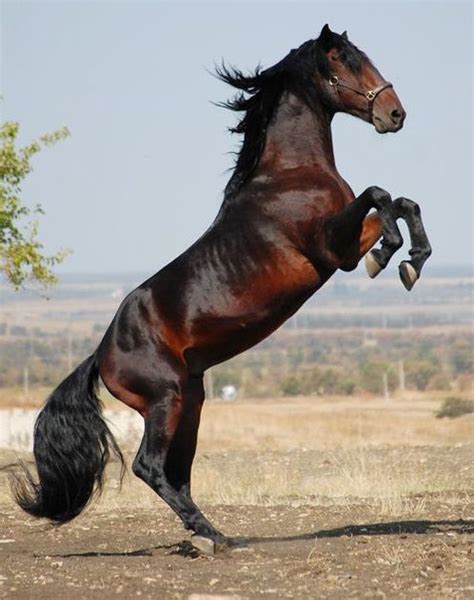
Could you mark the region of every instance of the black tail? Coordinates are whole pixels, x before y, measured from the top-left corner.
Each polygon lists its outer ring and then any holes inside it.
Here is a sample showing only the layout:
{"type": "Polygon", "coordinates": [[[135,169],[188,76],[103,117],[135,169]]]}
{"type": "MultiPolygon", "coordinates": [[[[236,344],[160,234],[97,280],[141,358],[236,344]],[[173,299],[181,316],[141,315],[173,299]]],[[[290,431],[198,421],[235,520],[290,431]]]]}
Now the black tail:
{"type": "Polygon", "coordinates": [[[124,465],[121,452],[101,413],[102,406],[96,392],[98,381],[98,371],[95,354],[87,359],[56,388],[47,401],[36,421],[34,433],[34,454],[39,480],[36,484],[32,475],[25,467],[25,477],[15,476],[13,489],[16,500],[22,509],[36,517],[46,517],[58,523],[64,523],[76,517],[85,507],[93,494],[94,490],[101,491],[105,466],[110,456],[109,446],[124,465]]]}

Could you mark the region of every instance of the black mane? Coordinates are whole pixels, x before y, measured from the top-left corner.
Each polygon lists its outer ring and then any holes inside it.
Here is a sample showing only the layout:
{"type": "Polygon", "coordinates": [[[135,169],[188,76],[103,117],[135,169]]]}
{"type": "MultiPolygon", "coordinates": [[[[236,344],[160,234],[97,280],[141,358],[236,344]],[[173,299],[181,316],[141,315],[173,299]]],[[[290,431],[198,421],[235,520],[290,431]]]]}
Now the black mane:
{"type": "Polygon", "coordinates": [[[244,138],[237,158],[232,176],[225,189],[225,199],[237,193],[251,175],[258,163],[264,148],[267,128],[273,116],[282,93],[289,89],[311,105],[311,98],[316,92],[310,80],[317,68],[322,77],[329,78],[330,72],[326,51],[330,47],[338,49],[346,65],[354,71],[360,70],[362,53],[343,35],[328,31],[328,36],[305,42],[297,49],[291,50],[289,54],[274,66],[264,70],[258,66],[253,74],[246,76],[239,69],[222,65],[216,68],[216,77],[238,89],[240,93],[230,100],[218,105],[244,114],[236,126],[229,129],[232,133],[244,134],[244,138]]]}

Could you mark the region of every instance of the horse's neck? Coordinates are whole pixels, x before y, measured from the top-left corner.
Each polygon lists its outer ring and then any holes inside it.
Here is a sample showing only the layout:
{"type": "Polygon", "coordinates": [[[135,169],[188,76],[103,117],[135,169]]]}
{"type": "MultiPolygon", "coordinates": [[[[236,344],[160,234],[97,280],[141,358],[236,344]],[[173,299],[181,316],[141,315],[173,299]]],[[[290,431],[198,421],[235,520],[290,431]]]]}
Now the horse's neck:
{"type": "Polygon", "coordinates": [[[259,171],[275,170],[279,171],[301,167],[316,165],[329,170],[335,170],[335,164],[330,123],[332,119],[321,105],[311,110],[304,101],[292,94],[286,92],[281,100],[274,119],[268,129],[265,147],[259,163],[259,171]]]}

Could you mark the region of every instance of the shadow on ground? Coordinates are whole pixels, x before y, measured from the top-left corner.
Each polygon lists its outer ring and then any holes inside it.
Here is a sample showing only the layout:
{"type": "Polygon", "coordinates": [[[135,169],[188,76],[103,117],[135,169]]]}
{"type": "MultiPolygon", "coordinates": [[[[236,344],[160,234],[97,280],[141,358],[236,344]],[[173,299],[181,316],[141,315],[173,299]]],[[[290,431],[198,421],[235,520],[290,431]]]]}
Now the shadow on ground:
{"type": "MultiPolygon", "coordinates": [[[[321,538],[334,538],[358,536],[403,535],[431,535],[441,533],[474,534],[474,520],[457,519],[459,520],[427,520],[397,521],[385,523],[375,523],[352,525],[291,536],[261,537],[240,537],[228,538],[228,544],[230,548],[248,547],[256,544],[275,543],[289,543],[309,541],[321,538]]],[[[146,556],[152,556],[155,550],[164,550],[169,554],[177,554],[192,558],[199,556],[199,552],[193,547],[190,541],[185,540],[179,543],[168,545],[159,545],[134,550],[109,552],[103,551],[90,551],[53,555],[57,557],[65,558],[76,557],[96,557],[119,556],[127,557],[146,556]]]]}
{"type": "Polygon", "coordinates": [[[320,538],[334,538],[348,536],[366,536],[416,534],[431,534],[453,532],[460,534],[465,533],[471,534],[474,533],[474,520],[469,520],[460,519],[456,520],[425,520],[399,521],[384,523],[378,523],[354,525],[325,530],[321,530],[293,536],[269,537],[240,537],[232,538],[232,543],[247,545],[270,542],[293,542],[309,540],[320,538]]]}

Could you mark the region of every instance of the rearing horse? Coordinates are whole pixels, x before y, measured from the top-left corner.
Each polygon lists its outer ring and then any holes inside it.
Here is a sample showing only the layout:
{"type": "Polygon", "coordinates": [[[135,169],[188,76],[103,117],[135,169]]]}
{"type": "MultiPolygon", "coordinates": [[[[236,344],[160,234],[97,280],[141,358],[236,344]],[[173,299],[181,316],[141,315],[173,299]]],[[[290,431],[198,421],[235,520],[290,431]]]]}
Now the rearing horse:
{"type": "Polygon", "coordinates": [[[39,481],[29,473],[16,479],[16,498],[21,507],[32,515],[63,523],[78,515],[101,484],[110,449],[123,458],[103,418],[96,388],[99,376],[111,394],[144,416],[144,437],[133,464],[133,472],[143,480],[179,515],[186,528],[220,543],[226,539],[204,516],[191,498],[190,479],[204,394],[203,377],[205,370],[257,344],[282,324],[339,269],[350,271],[366,253],[369,276],[376,276],[403,242],[396,220],[405,219],[411,238],[410,260],[401,262],[400,275],[405,288],[411,289],[431,251],[416,203],[403,197],[392,201],[388,191],[371,186],[356,198],[335,167],[330,124],[336,112],[346,112],[372,124],[379,133],[396,132],[402,128],[406,114],[391,84],[382,77],[366,55],[349,42],[346,33],[336,35],[325,25],[318,39],[307,41],[274,66],[247,77],[237,70],[219,69],[218,76],[242,92],[225,106],[244,114],[234,131],[245,137],[219,213],[210,227],[189,249],[129,294],[123,301],[96,352],[86,360],[55,389],[39,415],[35,426],[34,453],[39,481]],[[371,250],[380,238],[381,247],[371,250]]]}

